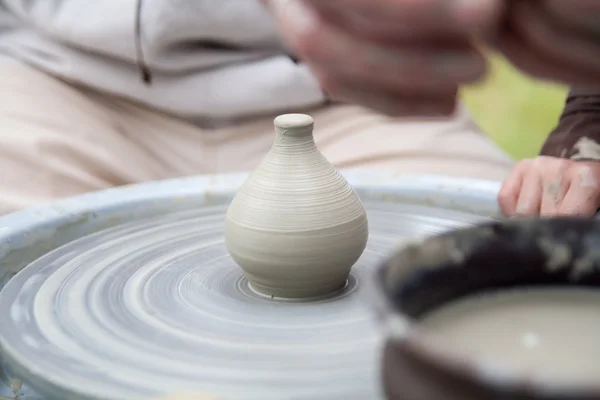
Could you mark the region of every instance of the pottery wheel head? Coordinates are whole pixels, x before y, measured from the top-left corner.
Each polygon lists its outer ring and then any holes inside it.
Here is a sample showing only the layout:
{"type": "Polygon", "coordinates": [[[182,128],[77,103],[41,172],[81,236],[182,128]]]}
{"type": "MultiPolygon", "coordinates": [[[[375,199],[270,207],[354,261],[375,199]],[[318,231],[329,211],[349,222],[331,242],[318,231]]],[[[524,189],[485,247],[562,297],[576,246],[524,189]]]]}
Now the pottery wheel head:
{"type": "Polygon", "coordinates": [[[5,360],[14,372],[41,393],[57,398],[106,399],[144,399],[164,397],[167,393],[200,393],[222,399],[282,399],[291,396],[298,399],[378,398],[379,335],[367,304],[361,294],[370,270],[403,238],[433,233],[474,222],[480,217],[432,208],[366,202],[370,224],[370,238],[365,252],[355,267],[345,289],[331,296],[315,300],[294,302],[267,298],[252,292],[241,270],[227,254],[223,237],[224,206],[211,207],[133,222],[80,238],[47,254],[29,265],[8,282],[0,294],[0,313],[3,317],[0,342],[5,360]]]}

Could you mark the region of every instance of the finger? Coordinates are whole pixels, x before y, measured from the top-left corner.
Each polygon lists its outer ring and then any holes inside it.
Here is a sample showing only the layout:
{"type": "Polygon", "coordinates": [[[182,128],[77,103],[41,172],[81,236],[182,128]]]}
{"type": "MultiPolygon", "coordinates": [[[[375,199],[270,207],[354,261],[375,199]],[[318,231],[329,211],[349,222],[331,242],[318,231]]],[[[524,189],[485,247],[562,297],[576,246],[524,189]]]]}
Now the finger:
{"type": "Polygon", "coordinates": [[[541,79],[552,81],[557,81],[574,85],[584,85],[597,84],[598,78],[589,78],[589,72],[577,70],[562,62],[550,59],[545,56],[538,53],[536,49],[528,47],[527,44],[510,29],[505,29],[500,36],[496,45],[499,51],[517,68],[526,73],[541,79]]]}
{"type": "MultiPolygon", "coordinates": [[[[321,33],[324,23],[312,9],[306,6],[303,2],[295,0],[266,0],[267,7],[270,9],[276,20],[284,45],[291,49],[297,54],[298,48],[304,46],[306,47],[315,46],[315,41],[321,33]]],[[[304,53],[308,52],[304,49],[304,53]]]]}
{"type": "Polygon", "coordinates": [[[548,217],[555,216],[559,214],[560,207],[563,202],[564,198],[570,187],[570,181],[562,174],[553,174],[553,178],[544,181],[540,213],[541,216],[548,217]]]}
{"type": "Polygon", "coordinates": [[[441,24],[431,26],[409,18],[398,18],[371,8],[359,10],[339,5],[336,1],[324,1],[318,2],[317,11],[321,15],[322,19],[342,29],[367,39],[393,42],[399,40],[436,41],[459,40],[469,40],[472,36],[459,25],[459,29],[441,24]]]}
{"type": "Polygon", "coordinates": [[[545,0],[545,7],[551,15],[565,27],[581,32],[586,32],[597,35],[600,34],[600,3],[596,0],[545,0]]]}
{"type": "Polygon", "coordinates": [[[561,203],[569,187],[571,181],[568,177],[569,168],[573,165],[573,161],[554,157],[544,156],[539,156],[534,161],[535,168],[541,175],[543,183],[543,188],[540,212],[540,215],[548,217],[557,214],[561,203]]]}
{"type": "MultiPolygon", "coordinates": [[[[456,44],[452,47],[438,49],[424,46],[406,46],[399,44],[391,47],[364,40],[362,41],[342,31],[324,23],[309,10],[303,9],[308,17],[301,17],[309,22],[301,24],[303,29],[292,31],[283,27],[288,43],[299,57],[308,63],[319,66],[322,71],[342,69],[355,76],[372,77],[379,76],[399,80],[429,80],[438,85],[454,85],[458,83],[469,83],[478,80],[485,74],[487,67],[485,59],[475,48],[464,43],[456,44]]],[[[288,2],[287,8],[276,11],[280,17],[280,22],[284,27],[289,11],[298,6],[302,9],[302,3],[288,2]]]]}
{"type": "Polygon", "coordinates": [[[510,17],[514,31],[520,37],[532,48],[554,62],[568,60],[569,64],[574,64],[600,81],[600,47],[586,37],[576,37],[567,32],[561,31],[556,24],[552,24],[550,16],[545,9],[530,1],[521,0],[514,3],[510,13],[510,17]]]}
{"type": "Polygon", "coordinates": [[[565,195],[559,210],[559,214],[571,216],[593,216],[599,207],[600,199],[600,183],[594,174],[591,168],[587,166],[578,168],[573,168],[570,176],[571,182],[569,189],[565,195]]]}
{"type": "MultiPolygon", "coordinates": [[[[321,71],[318,75],[322,77],[321,84],[328,93],[337,91],[337,88],[342,88],[346,85],[366,88],[370,88],[374,91],[393,92],[407,96],[444,98],[453,97],[458,89],[458,84],[471,80],[463,75],[464,71],[453,67],[451,62],[446,71],[441,64],[429,65],[425,64],[421,66],[415,62],[408,62],[403,65],[399,65],[394,68],[381,66],[368,60],[355,60],[355,63],[313,63],[313,67],[321,71]]],[[[485,69],[485,59],[481,56],[482,69],[485,69]]],[[[477,74],[470,77],[477,80],[477,74]]]]}
{"type": "Polygon", "coordinates": [[[318,9],[333,8],[340,10],[354,10],[358,13],[362,13],[371,17],[373,24],[377,24],[382,17],[386,17],[391,20],[402,21],[409,21],[424,28],[429,28],[467,32],[479,31],[488,27],[493,21],[497,21],[502,13],[505,0],[456,1],[442,0],[316,0],[305,0],[311,5],[318,9]]]}
{"type": "Polygon", "coordinates": [[[389,17],[389,15],[380,16],[375,14],[372,10],[362,12],[358,12],[337,6],[330,6],[328,2],[324,2],[319,8],[319,12],[323,20],[351,33],[369,40],[377,40],[396,41],[398,38],[405,39],[425,41],[446,38],[450,35],[457,37],[466,37],[462,33],[446,30],[439,28],[432,29],[421,24],[414,24],[414,21],[403,21],[389,17]]]}
{"type": "Polygon", "coordinates": [[[498,195],[498,201],[500,208],[504,215],[508,216],[512,216],[516,214],[516,208],[518,197],[522,187],[525,174],[531,164],[531,160],[521,160],[513,169],[509,175],[504,181],[498,195]]]}
{"type": "Polygon", "coordinates": [[[437,85],[454,85],[458,83],[471,83],[481,78],[487,71],[486,59],[473,47],[466,43],[457,43],[453,45],[443,46],[412,45],[399,43],[394,46],[381,46],[366,42],[357,42],[355,48],[355,57],[353,61],[345,64],[349,71],[355,70],[357,75],[367,72],[372,76],[377,75],[385,79],[403,79],[407,81],[426,83],[429,81],[430,86],[437,85]]]}
{"type": "Polygon", "coordinates": [[[533,171],[529,170],[526,174],[524,178],[522,187],[518,197],[515,215],[523,216],[528,215],[535,215],[539,214],[541,205],[542,195],[542,179],[538,172],[534,170],[533,171]]]}
{"type": "Polygon", "coordinates": [[[595,214],[598,208],[597,192],[588,188],[582,188],[575,185],[571,185],[563,200],[558,212],[559,215],[570,216],[580,216],[582,217],[591,216],[595,214]]]}
{"type": "Polygon", "coordinates": [[[344,86],[346,87],[328,95],[334,100],[355,104],[359,104],[391,117],[436,117],[452,115],[455,111],[456,101],[456,97],[440,98],[420,98],[413,96],[404,96],[400,94],[374,92],[366,89],[344,86]]]}

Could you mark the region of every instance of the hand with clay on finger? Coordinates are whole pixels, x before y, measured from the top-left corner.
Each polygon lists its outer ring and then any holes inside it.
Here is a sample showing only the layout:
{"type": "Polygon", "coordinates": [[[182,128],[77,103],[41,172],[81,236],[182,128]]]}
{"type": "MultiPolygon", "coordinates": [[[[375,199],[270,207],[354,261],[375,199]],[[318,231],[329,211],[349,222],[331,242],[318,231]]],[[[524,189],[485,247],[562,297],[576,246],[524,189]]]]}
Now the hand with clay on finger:
{"type": "Polygon", "coordinates": [[[558,124],[546,141],[539,157],[522,161],[517,164],[502,186],[498,199],[501,209],[507,216],[528,215],[557,216],[565,215],[578,216],[593,216],[600,207],[600,90],[575,88],[570,92],[558,124]]]}
{"type": "Polygon", "coordinates": [[[595,161],[581,162],[553,157],[540,156],[534,159],[527,159],[519,162],[504,183],[498,196],[499,204],[503,213],[508,217],[538,215],[546,217],[553,216],[593,216],[600,207],[600,162],[595,161]]]}
{"type": "Polygon", "coordinates": [[[600,0],[513,0],[507,8],[507,15],[495,43],[500,51],[518,68],[526,73],[539,78],[575,85],[600,84],[600,0]]]}
{"type": "Polygon", "coordinates": [[[451,114],[454,110],[458,85],[477,81],[486,73],[486,60],[472,42],[474,37],[483,36],[489,31],[497,31],[506,0],[263,0],[277,20],[283,38],[291,53],[308,66],[319,81],[323,89],[332,100],[359,104],[391,116],[439,116],[451,114]]]}

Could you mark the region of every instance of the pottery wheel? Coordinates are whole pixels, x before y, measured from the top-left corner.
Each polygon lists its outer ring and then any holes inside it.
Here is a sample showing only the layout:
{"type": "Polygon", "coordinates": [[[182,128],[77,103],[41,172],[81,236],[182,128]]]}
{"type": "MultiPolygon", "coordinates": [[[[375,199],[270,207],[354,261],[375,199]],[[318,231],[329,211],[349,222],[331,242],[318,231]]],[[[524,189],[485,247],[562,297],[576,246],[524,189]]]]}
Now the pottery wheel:
{"type": "Polygon", "coordinates": [[[325,298],[300,301],[268,298],[254,292],[240,269],[229,256],[224,245],[223,224],[226,206],[218,206],[176,213],[121,225],[78,239],[43,256],[19,272],[0,293],[0,313],[3,317],[0,339],[5,360],[13,371],[42,394],[64,399],[142,399],[180,391],[211,394],[224,399],[378,399],[379,333],[368,303],[361,294],[370,269],[403,238],[419,236],[473,223],[482,219],[470,214],[417,206],[372,202],[366,203],[370,227],[370,238],[366,251],[355,267],[345,289],[325,298]]]}

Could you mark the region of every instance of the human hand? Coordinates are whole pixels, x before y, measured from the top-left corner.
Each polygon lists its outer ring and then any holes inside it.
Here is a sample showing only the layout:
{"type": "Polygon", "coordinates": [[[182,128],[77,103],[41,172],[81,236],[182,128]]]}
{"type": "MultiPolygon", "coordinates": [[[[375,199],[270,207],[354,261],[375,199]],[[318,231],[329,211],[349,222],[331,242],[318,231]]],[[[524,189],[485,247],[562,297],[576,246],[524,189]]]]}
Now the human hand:
{"type": "Polygon", "coordinates": [[[503,213],[507,216],[525,216],[529,215],[554,216],[593,216],[600,207],[600,162],[593,162],[575,161],[553,157],[541,156],[534,159],[528,159],[520,161],[503,184],[498,196],[499,205],[503,213]]]}
{"type": "Polygon", "coordinates": [[[527,73],[536,77],[576,85],[600,85],[600,0],[514,0],[508,4],[506,20],[496,40],[496,44],[501,52],[518,68],[527,73]]]}
{"type": "Polygon", "coordinates": [[[485,0],[463,1],[435,0],[263,0],[271,9],[279,24],[282,35],[291,52],[308,65],[329,97],[335,100],[357,103],[392,116],[433,116],[450,114],[454,109],[458,85],[479,80],[487,72],[485,59],[472,43],[472,36],[497,26],[505,0],[485,0]]]}

